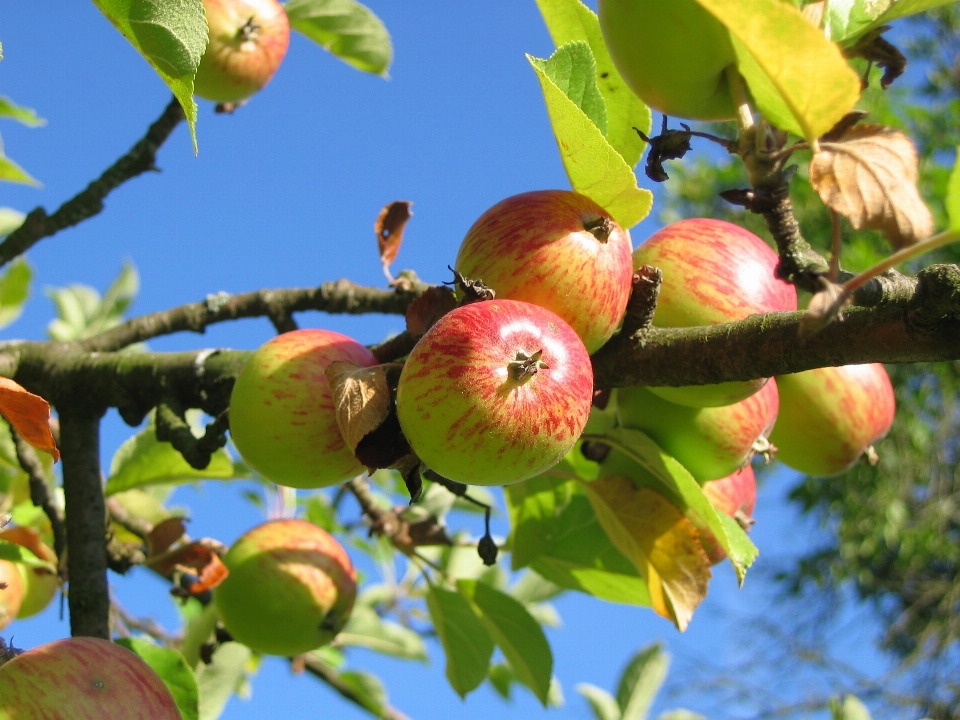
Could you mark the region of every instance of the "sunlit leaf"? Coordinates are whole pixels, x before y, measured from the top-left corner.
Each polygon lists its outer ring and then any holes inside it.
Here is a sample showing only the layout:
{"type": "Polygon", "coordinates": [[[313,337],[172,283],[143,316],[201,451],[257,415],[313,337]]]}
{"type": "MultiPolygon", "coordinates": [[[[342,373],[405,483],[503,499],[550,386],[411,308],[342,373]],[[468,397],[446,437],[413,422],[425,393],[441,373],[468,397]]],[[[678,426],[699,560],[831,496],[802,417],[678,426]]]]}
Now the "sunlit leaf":
{"type": "Polygon", "coordinates": [[[384,620],[369,606],[357,604],[353,609],[346,625],[337,636],[335,642],[340,645],[364,647],[377,652],[406,659],[427,660],[426,650],[421,637],[418,633],[397,623],[384,620]]]}
{"type": "Polygon", "coordinates": [[[117,640],[118,644],[135,653],[149,665],[160,677],[171,693],[184,720],[199,720],[199,686],[195,675],[182,654],[178,650],[158,646],[144,639],[130,637],[117,640]]]}
{"type": "Polygon", "coordinates": [[[863,702],[853,695],[844,695],[842,702],[834,705],[832,714],[833,720],[871,720],[871,715],[868,709],[863,702]]]}
{"type": "Polygon", "coordinates": [[[545,61],[528,56],[540,82],[551,123],[563,163],[573,190],[589,197],[609,212],[622,227],[629,228],[645,218],[652,206],[652,193],[636,186],[636,177],[631,168],[590,119],[550,78],[544,68],[545,61]]]}
{"type": "Polygon", "coordinates": [[[14,161],[0,153],[0,180],[30,185],[39,187],[40,183],[30,175],[14,161]]]}
{"type": "Polygon", "coordinates": [[[469,601],[460,593],[432,586],[426,596],[427,604],[433,624],[446,653],[446,675],[453,689],[463,698],[482,683],[487,674],[494,647],[494,643],[483,622],[473,609],[469,601]]]}
{"type": "Polygon", "coordinates": [[[29,567],[47,570],[56,574],[56,567],[50,563],[40,558],[28,549],[20,544],[6,540],[0,538],[0,559],[29,567]]]}
{"type": "Polygon", "coordinates": [[[360,705],[377,717],[382,717],[387,703],[387,693],[381,681],[372,674],[360,671],[346,671],[338,674],[340,679],[353,693],[360,705]]]}
{"type": "Polygon", "coordinates": [[[29,296],[32,276],[32,269],[24,258],[20,257],[8,265],[0,278],[0,328],[5,327],[15,321],[22,313],[24,304],[29,296]]]}
{"type": "Polygon", "coordinates": [[[208,41],[207,25],[202,0],[93,0],[96,6],[151,65],[173,92],[182,107],[190,128],[195,153],[197,149],[196,131],[197,107],[193,97],[195,74],[208,41]]]}
{"type": "Polygon", "coordinates": [[[569,99],[573,101],[606,137],[607,131],[607,116],[605,102],[598,87],[596,64],[589,44],[584,41],[573,41],[560,46],[547,61],[534,60],[535,63],[569,99]]]}
{"type": "Polygon", "coordinates": [[[390,35],[380,19],[368,8],[353,0],[291,0],[284,5],[292,28],[300,32],[349,64],[363,71],[386,76],[393,56],[393,51],[390,35]]]}
{"type": "Polygon", "coordinates": [[[833,127],[856,103],[860,95],[860,79],[844,58],[838,46],[828,40],[819,29],[810,24],[796,8],[779,0],[756,0],[748,4],[738,0],[696,0],[727,28],[731,35],[740,72],[744,76],[759,110],[774,125],[813,141],[833,127]]]}
{"type": "Polygon", "coordinates": [[[199,712],[200,720],[217,720],[222,712],[227,702],[243,678],[245,667],[252,654],[249,648],[237,642],[227,642],[220,645],[214,652],[211,664],[200,666],[197,672],[200,693],[199,712]]]}
{"type": "Polygon", "coordinates": [[[52,339],[62,341],[82,340],[118,325],[139,291],[139,275],[133,263],[126,262],[102,298],[98,291],[86,285],[75,284],[62,288],[47,288],[46,293],[55,303],[59,317],[48,325],[48,332],[52,339]]]}
{"type": "Polygon", "coordinates": [[[587,41],[595,61],[597,84],[605,102],[607,123],[606,138],[631,168],[637,164],[645,145],[633,128],[638,128],[648,135],[651,127],[651,115],[649,110],[626,85],[613,63],[602,37],[597,15],[579,0],[536,0],[556,47],[575,41],[587,41]]]}
{"type": "Polygon", "coordinates": [[[954,230],[960,229],[960,148],[958,148],[957,158],[950,176],[945,203],[948,215],[949,227],[954,230]]]}
{"type": "Polygon", "coordinates": [[[0,237],[7,235],[20,227],[27,216],[23,213],[8,207],[0,207],[0,237]]]}
{"type": "Polygon", "coordinates": [[[620,720],[645,720],[655,697],[666,678],[670,662],[669,656],[664,652],[660,643],[655,643],[640,650],[628,663],[621,677],[617,692],[617,701],[623,712],[620,720]]]}
{"type": "Polygon", "coordinates": [[[846,45],[873,29],[887,24],[897,19],[955,2],[957,0],[827,0],[825,29],[829,37],[835,41],[846,45]]]}
{"type": "Polygon", "coordinates": [[[477,608],[491,636],[506,658],[518,680],[529,687],[546,708],[553,666],[553,656],[548,642],[541,627],[521,603],[506,593],[501,592],[486,584],[470,580],[460,580],[457,584],[459,589],[477,608]]]}
{"type": "Polygon", "coordinates": [[[621,714],[621,710],[615,698],[603,689],[588,683],[581,683],[576,686],[577,691],[588,701],[597,720],[620,720],[621,714]]]}
{"type": "Polygon", "coordinates": [[[25,108],[17,105],[7,97],[0,95],[0,117],[10,118],[18,121],[30,127],[38,127],[46,124],[46,120],[38,116],[34,110],[29,108],[25,108]]]}

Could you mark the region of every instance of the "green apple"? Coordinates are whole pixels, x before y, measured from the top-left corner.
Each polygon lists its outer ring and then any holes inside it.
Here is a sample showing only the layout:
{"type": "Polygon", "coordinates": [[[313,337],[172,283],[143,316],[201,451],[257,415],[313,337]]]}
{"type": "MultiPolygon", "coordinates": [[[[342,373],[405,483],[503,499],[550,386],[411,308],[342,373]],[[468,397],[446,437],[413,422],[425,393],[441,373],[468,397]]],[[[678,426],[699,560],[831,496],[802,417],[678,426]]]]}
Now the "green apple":
{"type": "Polygon", "coordinates": [[[768,435],[776,420],[779,402],[776,383],[772,378],[756,393],[737,403],[723,407],[695,408],[671,403],[641,387],[621,388],[618,392],[618,409],[620,421],[623,426],[645,432],[666,452],[679,460],[700,483],[726,477],[750,461],[756,441],[768,435]]]}
{"type": "Polygon", "coordinates": [[[566,190],[542,190],[515,195],[499,202],[483,213],[468,231],[460,247],[455,266],[465,277],[482,281],[496,292],[496,298],[519,300],[542,306],[557,314],[577,332],[591,354],[610,338],[621,323],[631,291],[633,269],[631,260],[632,246],[629,233],[621,228],[603,208],[586,196],[566,190]]]}
{"type": "Polygon", "coordinates": [[[116,720],[183,720],[170,691],[155,671],[134,653],[110,641],[91,637],[73,637],[52,642],[22,653],[0,666],[0,720],[116,720]]]}
{"type": "Polygon", "coordinates": [[[196,73],[193,90],[200,97],[220,103],[235,102],[245,100],[264,87],[274,74],[285,56],[289,41],[289,21],[283,6],[276,0],[203,0],[209,32],[209,42],[196,73]]]}
{"type": "Polygon", "coordinates": [[[769,439],[778,448],[776,457],[787,465],[808,475],[829,476],[844,472],[857,462],[868,447],[886,435],[892,424],[895,413],[895,396],[888,374],[881,363],[820,368],[804,372],[776,377],[780,393],[780,414],[769,439]]]}
{"type": "MultiPolygon", "coordinates": [[[[652,235],[634,251],[634,268],[649,264],[662,270],[663,279],[653,321],[657,327],[686,327],[711,325],[741,320],[753,314],[797,310],[796,289],[775,276],[778,254],[756,235],[732,223],[708,218],[692,218],[670,224],[652,235]]],[[[650,387],[652,392],[674,403],[699,407],[730,405],[748,397],[763,386],[765,379],[685,387],[650,387]]],[[[712,359],[704,357],[705,365],[712,359]]]]}
{"type": "Polygon", "coordinates": [[[630,88],[647,105],[667,115],[698,120],[725,120],[735,117],[736,110],[724,72],[736,59],[729,33],[718,20],[694,0],[599,0],[598,12],[602,34],[614,64],[630,88]]]}
{"type": "MultiPolygon", "coordinates": [[[[56,572],[42,568],[30,567],[17,563],[16,566],[20,574],[25,592],[16,618],[24,618],[37,614],[49,604],[59,589],[59,582],[56,572]]],[[[54,551],[42,541],[38,532],[32,528],[23,526],[7,527],[0,534],[0,539],[16,543],[26,548],[39,558],[57,566],[57,557],[54,551]]]]}
{"type": "Polygon", "coordinates": [[[397,390],[396,405],[400,426],[413,451],[434,471],[454,481],[476,485],[506,485],[538,475],[560,461],[580,436],[589,417],[593,394],[592,364],[582,341],[570,326],[548,309],[522,301],[500,299],[463,305],[444,316],[422,337],[404,364],[397,390]]]}
{"type": "Polygon", "coordinates": [[[231,437],[244,460],[261,475],[277,484],[300,488],[319,488],[341,482],[365,470],[344,441],[338,424],[332,395],[324,371],[331,362],[342,360],[365,366],[377,365],[377,360],[367,348],[345,335],[323,329],[304,329],[278,335],[259,348],[245,364],[232,390],[229,412],[231,437]]]}
{"type": "Polygon", "coordinates": [[[247,532],[233,544],[223,560],[230,573],[214,590],[214,600],[222,622],[234,639],[261,653],[284,656],[295,656],[329,643],[346,623],[355,600],[357,582],[356,573],[344,548],[327,532],[314,524],[299,520],[277,520],[265,523],[247,532]]]}

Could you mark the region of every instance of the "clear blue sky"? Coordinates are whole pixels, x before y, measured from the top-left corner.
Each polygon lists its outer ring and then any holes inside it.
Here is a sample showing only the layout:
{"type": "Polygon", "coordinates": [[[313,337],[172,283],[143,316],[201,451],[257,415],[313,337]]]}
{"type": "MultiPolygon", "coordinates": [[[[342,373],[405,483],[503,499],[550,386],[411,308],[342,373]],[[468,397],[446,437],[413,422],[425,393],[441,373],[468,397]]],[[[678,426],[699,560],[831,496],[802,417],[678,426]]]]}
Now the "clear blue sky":
{"type": "MultiPolygon", "coordinates": [[[[490,204],[520,191],[567,186],[536,79],[523,53],[546,57],[554,49],[532,0],[495,0],[484,3],[370,3],[392,32],[396,57],[388,80],[358,73],[297,34],[276,78],[234,116],[215,116],[210,103],[202,102],[198,127],[199,155],[194,157],[186,127],[181,125],[159,155],[160,172],[130,182],[109,197],[102,215],[41,243],[28,253],[37,278],[26,313],[1,336],[43,339],[54,309],[42,289],[80,282],[104,290],[126,259],[137,264],[143,288],[133,310],[137,315],[203,299],[209,293],[313,285],[343,277],[365,285],[385,286],[372,227],[380,207],[395,199],[413,200],[413,215],[394,269],[413,268],[427,282],[443,281],[465,230],[490,204]]],[[[7,153],[43,182],[41,190],[4,184],[0,189],[0,205],[26,211],[40,204],[51,210],[77,192],[131,146],[168,103],[169,90],[90,2],[0,2],[0,93],[37,110],[49,124],[32,130],[9,122],[0,127],[7,153]]],[[[380,674],[395,705],[413,717],[515,718],[591,716],[573,686],[583,680],[611,689],[626,658],[644,644],[662,638],[676,658],[674,675],[704,662],[722,665],[740,656],[752,615],[783,616],[767,577],[776,563],[818,543],[815,527],[799,520],[783,500],[790,478],[777,472],[765,485],[758,504],[755,538],[762,556],[739,592],[728,564],[718,568],[711,592],[684,636],[648,610],[612,605],[570,593],[557,601],[564,627],[549,632],[567,702],[561,710],[543,711],[529,693],[519,688],[513,704],[503,704],[485,685],[463,704],[444,681],[442,649],[432,643],[430,665],[389,660],[364,651],[350,654],[350,665],[380,674]]],[[[292,677],[285,662],[269,659],[254,682],[251,702],[230,701],[225,718],[367,717],[310,677],[292,677]]],[[[174,500],[192,507],[191,535],[216,537],[228,543],[263,518],[257,508],[241,500],[238,486],[210,483],[201,490],[180,489],[174,500]]],[[[154,351],[212,347],[255,348],[274,334],[266,320],[246,320],[212,327],[205,336],[181,335],[150,342],[154,351]]],[[[118,598],[135,614],[154,613],[170,628],[176,621],[164,584],[136,570],[130,579],[112,578],[118,598]]],[[[327,327],[371,344],[402,328],[400,317],[339,318],[308,313],[298,318],[302,326],[327,327]]],[[[874,627],[859,619],[840,628],[830,646],[849,661],[874,672],[883,663],[869,648],[874,627]]],[[[19,622],[7,630],[23,648],[70,633],[52,607],[36,620],[19,622]]],[[[104,421],[104,464],[130,431],[113,413],[104,421]]],[[[635,245],[657,228],[655,214],[632,230],[635,245]]],[[[687,696],[682,703],[698,710],[697,700],[687,696]]],[[[508,531],[501,515],[494,532],[508,531]]]]}

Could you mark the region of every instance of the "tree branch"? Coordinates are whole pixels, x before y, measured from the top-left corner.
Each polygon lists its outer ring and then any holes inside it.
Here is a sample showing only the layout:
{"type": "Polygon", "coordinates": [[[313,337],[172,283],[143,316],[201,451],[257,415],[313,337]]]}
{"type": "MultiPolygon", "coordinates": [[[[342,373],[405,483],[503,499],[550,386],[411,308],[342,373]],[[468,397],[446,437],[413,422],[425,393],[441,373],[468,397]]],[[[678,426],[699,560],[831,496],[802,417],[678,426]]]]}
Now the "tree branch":
{"type": "MultiPolygon", "coordinates": [[[[302,657],[303,668],[308,672],[326,683],[344,698],[369,711],[362,698],[342,679],[337,671],[320,661],[307,655],[302,657]]],[[[407,715],[389,705],[385,705],[379,717],[385,720],[411,720],[407,715]]],[[[301,660],[301,658],[297,658],[294,662],[301,660]]]]}
{"type": "Polygon", "coordinates": [[[184,117],[179,101],[173,98],[161,115],[150,127],[145,135],[131,149],[81,192],[63,204],[49,217],[43,207],[37,207],[28,214],[23,224],[16,230],[10,233],[0,245],[0,266],[6,264],[44,238],[77,224],[99,213],[103,208],[103,200],[112,191],[125,182],[145,172],[155,170],[156,153],[184,117]]]}
{"type": "Polygon", "coordinates": [[[11,428],[11,432],[14,440],[17,458],[21,467],[27,474],[29,478],[31,500],[35,506],[41,508],[49,519],[54,539],[54,548],[58,561],[59,569],[63,571],[64,552],[66,548],[66,532],[63,515],[58,506],[54,503],[50,494],[44,469],[35,449],[24,440],[16,431],[11,428]]]}

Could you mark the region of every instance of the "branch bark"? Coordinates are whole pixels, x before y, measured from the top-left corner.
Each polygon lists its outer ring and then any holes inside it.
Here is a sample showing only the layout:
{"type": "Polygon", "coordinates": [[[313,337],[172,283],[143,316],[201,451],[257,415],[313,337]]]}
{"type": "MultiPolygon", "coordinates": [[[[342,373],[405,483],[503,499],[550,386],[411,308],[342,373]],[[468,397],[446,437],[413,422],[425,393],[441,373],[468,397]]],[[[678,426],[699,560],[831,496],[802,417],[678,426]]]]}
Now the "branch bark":
{"type": "Polygon", "coordinates": [[[184,117],[182,109],[177,99],[173,98],[160,116],[150,127],[145,135],[127,152],[82,191],[59,207],[52,215],[48,215],[43,207],[37,207],[28,214],[23,224],[9,235],[0,245],[0,268],[44,238],[78,224],[102,211],[104,198],[112,191],[127,181],[149,171],[155,170],[156,153],[184,117]]]}

